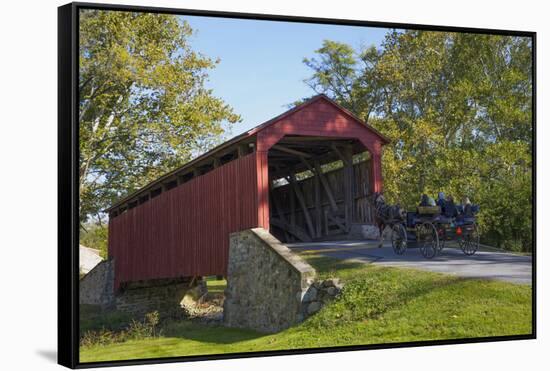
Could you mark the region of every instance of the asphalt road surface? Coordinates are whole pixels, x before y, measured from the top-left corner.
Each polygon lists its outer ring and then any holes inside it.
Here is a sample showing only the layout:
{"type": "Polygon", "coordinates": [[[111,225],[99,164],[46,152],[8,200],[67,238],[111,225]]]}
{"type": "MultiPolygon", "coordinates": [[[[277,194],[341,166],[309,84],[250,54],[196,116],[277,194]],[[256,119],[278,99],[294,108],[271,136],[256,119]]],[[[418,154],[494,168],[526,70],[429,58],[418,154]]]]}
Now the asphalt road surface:
{"type": "Polygon", "coordinates": [[[532,260],[530,256],[524,256],[501,252],[485,251],[478,251],[472,256],[466,256],[458,247],[447,247],[437,256],[432,259],[425,259],[418,248],[410,248],[402,255],[396,255],[388,242],[381,248],[377,248],[377,241],[332,241],[328,242],[286,244],[290,249],[297,251],[314,251],[320,254],[334,258],[384,266],[405,267],[456,275],[465,277],[491,279],[499,280],[522,284],[532,284],[532,260]]]}

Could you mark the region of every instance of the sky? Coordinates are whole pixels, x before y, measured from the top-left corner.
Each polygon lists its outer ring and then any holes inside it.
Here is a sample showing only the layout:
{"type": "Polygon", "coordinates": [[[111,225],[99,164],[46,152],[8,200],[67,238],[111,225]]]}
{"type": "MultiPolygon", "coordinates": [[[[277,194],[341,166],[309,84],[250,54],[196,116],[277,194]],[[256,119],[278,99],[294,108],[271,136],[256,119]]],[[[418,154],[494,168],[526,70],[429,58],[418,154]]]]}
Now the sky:
{"type": "Polygon", "coordinates": [[[315,57],[315,50],[319,49],[325,39],[347,43],[356,49],[363,45],[367,46],[374,45],[379,46],[388,30],[383,28],[313,24],[190,16],[182,16],[196,32],[190,40],[194,50],[214,59],[219,58],[220,62],[214,69],[209,71],[209,79],[206,86],[212,89],[215,96],[220,97],[234,109],[242,118],[242,122],[234,125],[229,136],[235,136],[254,127],[287,110],[288,105],[300,99],[314,95],[314,91],[303,82],[312,75],[312,71],[303,62],[304,57],[315,57]]]}

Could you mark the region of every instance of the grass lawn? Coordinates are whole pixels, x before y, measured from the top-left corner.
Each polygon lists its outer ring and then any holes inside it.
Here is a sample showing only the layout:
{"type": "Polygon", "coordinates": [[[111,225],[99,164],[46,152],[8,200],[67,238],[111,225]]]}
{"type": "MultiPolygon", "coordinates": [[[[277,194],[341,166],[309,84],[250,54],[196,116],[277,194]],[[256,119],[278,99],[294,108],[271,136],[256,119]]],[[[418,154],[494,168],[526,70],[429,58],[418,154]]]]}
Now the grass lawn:
{"type": "MultiPolygon", "coordinates": [[[[116,360],[239,352],[367,344],[525,334],[531,333],[531,286],[463,278],[435,273],[407,269],[382,267],[340,261],[314,255],[303,255],[317,269],[321,277],[339,277],[347,284],[341,297],[301,324],[276,334],[267,335],[252,331],[197,324],[185,321],[164,324],[162,337],[126,341],[122,343],[81,347],[80,354],[81,362],[116,360]]],[[[214,288],[225,284],[213,281],[210,285],[214,288]]]]}
{"type": "Polygon", "coordinates": [[[226,281],[225,279],[217,280],[214,275],[210,277],[207,277],[206,282],[208,290],[209,293],[214,294],[223,294],[224,291],[226,286],[226,281]]]}

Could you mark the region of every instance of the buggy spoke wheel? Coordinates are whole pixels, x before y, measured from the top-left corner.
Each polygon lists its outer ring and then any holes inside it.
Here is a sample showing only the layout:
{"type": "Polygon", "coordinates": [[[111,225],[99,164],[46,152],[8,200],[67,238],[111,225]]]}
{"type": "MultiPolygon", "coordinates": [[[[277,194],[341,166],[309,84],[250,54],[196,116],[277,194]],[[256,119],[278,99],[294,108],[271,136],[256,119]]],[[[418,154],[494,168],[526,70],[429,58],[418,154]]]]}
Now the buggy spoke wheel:
{"type": "Polygon", "coordinates": [[[391,240],[393,249],[396,254],[401,255],[406,251],[407,245],[407,234],[405,228],[402,224],[395,224],[392,229],[391,240]]]}
{"type": "Polygon", "coordinates": [[[460,246],[465,254],[468,255],[473,255],[478,250],[480,237],[479,234],[478,229],[476,224],[473,224],[473,228],[472,231],[465,235],[460,246]]]}
{"type": "Polygon", "coordinates": [[[439,240],[437,231],[435,227],[432,223],[423,223],[419,228],[418,234],[418,238],[420,243],[420,249],[422,254],[425,258],[430,259],[434,257],[437,253],[439,248],[439,240]]]}

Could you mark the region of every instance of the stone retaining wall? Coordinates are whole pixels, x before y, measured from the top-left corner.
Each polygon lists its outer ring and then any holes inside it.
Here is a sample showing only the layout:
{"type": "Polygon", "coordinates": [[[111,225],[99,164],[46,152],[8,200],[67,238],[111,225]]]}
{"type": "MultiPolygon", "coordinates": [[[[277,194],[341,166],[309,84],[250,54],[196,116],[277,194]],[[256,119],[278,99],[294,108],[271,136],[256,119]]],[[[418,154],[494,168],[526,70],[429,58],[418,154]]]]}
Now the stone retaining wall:
{"type": "Polygon", "coordinates": [[[226,326],[252,329],[263,332],[278,332],[304,320],[307,316],[317,312],[329,299],[339,295],[341,287],[338,281],[323,282],[315,281],[317,271],[263,228],[256,228],[231,234],[227,280],[224,307],[224,322],[226,326]]]}
{"type": "Polygon", "coordinates": [[[158,311],[161,318],[180,318],[187,315],[188,308],[206,292],[206,284],[201,278],[188,278],[160,279],[134,282],[122,284],[120,289],[114,293],[114,260],[108,260],[100,263],[79,281],[79,304],[98,305],[104,310],[119,310],[130,314],[137,319],[143,317],[147,312],[158,311]]]}
{"type": "Polygon", "coordinates": [[[182,318],[186,314],[181,304],[186,294],[198,285],[202,284],[202,280],[193,280],[190,278],[179,278],[175,279],[160,279],[134,282],[124,285],[115,297],[116,309],[130,314],[137,318],[143,317],[147,312],[158,311],[161,318],[182,318]]]}
{"type": "Polygon", "coordinates": [[[114,304],[114,260],[105,260],[96,265],[95,267],[79,280],[79,304],[99,305],[104,309],[111,308],[114,304]]]}
{"type": "Polygon", "coordinates": [[[378,240],[380,237],[380,233],[379,229],[376,225],[361,223],[352,224],[349,232],[347,238],[351,240],[365,240],[363,239],[378,240]]]}

